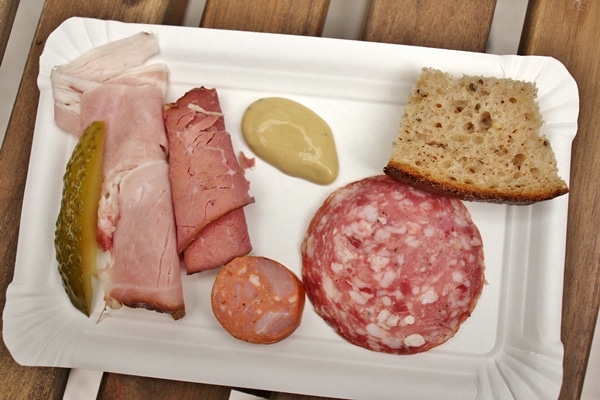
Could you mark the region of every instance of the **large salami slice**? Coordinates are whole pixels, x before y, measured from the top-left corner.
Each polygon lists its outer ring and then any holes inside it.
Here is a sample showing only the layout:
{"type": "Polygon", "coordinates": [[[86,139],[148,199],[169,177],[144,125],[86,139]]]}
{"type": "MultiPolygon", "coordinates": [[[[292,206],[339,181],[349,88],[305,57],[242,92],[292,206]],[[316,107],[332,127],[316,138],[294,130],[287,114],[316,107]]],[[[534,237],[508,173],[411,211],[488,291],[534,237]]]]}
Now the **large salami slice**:
{"type": "Polygon", "coordinates": [[[302,244],[303,280],[306,292],[316,312],[344,338],[353,344],[375,351],[399,354],[410,354],[426,351],[445,342],[455,334],[461,325],[471,314],[480,296],[484,282],[484,260],[481,236],[467,209],[460,200],[429,194],[397,182],[386,176],[374,176],[352,183],[337,190],[328,197],[312,219],[302,244]]]}

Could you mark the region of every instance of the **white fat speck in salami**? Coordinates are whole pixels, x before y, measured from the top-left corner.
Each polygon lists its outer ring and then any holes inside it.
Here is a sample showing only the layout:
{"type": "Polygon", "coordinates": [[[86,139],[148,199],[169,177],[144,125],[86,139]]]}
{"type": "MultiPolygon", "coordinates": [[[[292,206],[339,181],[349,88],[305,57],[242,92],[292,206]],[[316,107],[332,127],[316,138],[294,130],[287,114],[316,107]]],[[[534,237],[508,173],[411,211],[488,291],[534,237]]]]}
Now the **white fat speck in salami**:
{"type": "Polygon", "coordinates": [[[460,200],[426,193],[382,175],[368,178],[352,183],[335,191],[328,197],[312,219],[302,245],[302,276],[306,293],[316,312],[344,338],[353,344],[375,351],[399,354],[410,354],[426,351],[445,342],[455,335],[461,325],[471,314],[481,294],[484,282],[484,260],[481,236],[466,207],[460,200]]]}
{"type": "Polygon", "coordinates": [[[251,343],[268,344],[281,341],[293,333],[300,324],[305,302],[305,294],[303,284],[296,275],[280,263],[264,257],[252,256],[243,256],[234,259],[223,267],[216,277],[211,294],[211,305],[215,316],[220,324],[234,337],[251,343]]]}

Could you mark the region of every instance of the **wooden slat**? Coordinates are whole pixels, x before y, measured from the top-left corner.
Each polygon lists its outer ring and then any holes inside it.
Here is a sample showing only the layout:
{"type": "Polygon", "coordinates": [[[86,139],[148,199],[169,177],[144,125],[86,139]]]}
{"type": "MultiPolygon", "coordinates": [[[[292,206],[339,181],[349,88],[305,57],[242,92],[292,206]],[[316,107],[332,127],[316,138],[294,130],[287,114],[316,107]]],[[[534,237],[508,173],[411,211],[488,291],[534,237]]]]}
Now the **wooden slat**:
{"type": "Polygon", "coordinates": [[[363,33],[363,40],[441,48],[484,52],[486,48],[495,6],[496,0],[471,0],[451,1],[429,0],[371,0],[363,33]]]}
{"type": "Polygon", "coordinates": [[[329,4],[329,0],[254,0],[250,1],[244,0],[207,0],[200,23],[201,27],[224,29],[301,35],[314,36],[321,36],[329,4]]]}
{"type": "Polygon", "coordinates": [[[19,0],[0,0],[0,65],[1,63],[5,52],[8,39],[10,35],[11,30],[17,10],[19,4],[19,0]]]}
{"type": "Polygon", "coordinates": [[[169,8],[169,12],[167,17],[164,23],[167,25],[171,25],[178,26],[183,25],[183,23],[187,7],[188,7],[189,0],[171,0],[171,5],[169,8]]]}
{"type": "Polygon", "coordinates": [[[186,382],[116,374],[104,374],[97,400],[112,400],[116,399],[139,400],[157,399],[164,400],[199,399],[224,400],[229,399],[230,393],[230,389],[225,387],[192,383],[186,382]]]}
{"type": "Polygon", "coordinates": [[[560,399],[579,399],[582,388],[600,301],[600,238],[599,234],[600,218],[600,137],[597,130],[600,125],[600,114],[597,109],[600,104],[600,1],[590,1],[554,0],[550,1],[530,0],[519,52],[523,54],[532,54],[552,56],[564,63],[577,82],[580,95],[580,113],[578,123],[578,132],[573,144],[570,190],[563,305],[562,338],[565,346],[564,369],[564,381],[560,399]]]}
{"type": "Polygon", "coordinates": [[[269,398],[269,400],[330,400],[330,398],[324,397],[305,395],[285,393],[279,393],[273,392],[269,398]]]}
{"type": "MultiPolygon", "coordinates": [[[[43,26],[38,26],[35,37],[24,72],[24,78],[18,90],[17,99],[0,153],[0,169],[7,171],[0,176],[0,210],[2,217],[0,221],[0,261],[1,265],[0,284],[0,307],[4,310],[6,289],[12,278],[15,258],[22,199],[27,170],[26,167],[29,156],[39,94],[36,85],[36,79],[38,68],[38,59],[41,52],[43,41],[42,37],[47,37],[43,26]]],[[[19,366],[12,358],[3,341],[0,345],[0,374],[3,378],[3,391],[6,398],[23,399],[61,399],[69,373],[68,369],[27,368],[19,366]]]]}

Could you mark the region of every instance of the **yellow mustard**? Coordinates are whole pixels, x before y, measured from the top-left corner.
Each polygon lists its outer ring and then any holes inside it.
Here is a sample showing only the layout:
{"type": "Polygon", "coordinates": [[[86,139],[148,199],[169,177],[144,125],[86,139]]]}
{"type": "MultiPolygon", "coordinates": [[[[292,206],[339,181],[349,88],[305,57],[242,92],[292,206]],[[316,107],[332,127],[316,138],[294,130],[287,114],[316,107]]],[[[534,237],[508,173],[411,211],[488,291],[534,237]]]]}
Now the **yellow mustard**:
{"type": "Polygon", "coordinates": [[[333,134],[330,127],[321,117],[305,106],[289,99],[277,97],[258,99],[246,109],[242,119],[242,134],[247,144],[257,156],[286,174],[304,179],[319,184],[329,184],[335,180],[339,172],[339,163],[333,134]]]}

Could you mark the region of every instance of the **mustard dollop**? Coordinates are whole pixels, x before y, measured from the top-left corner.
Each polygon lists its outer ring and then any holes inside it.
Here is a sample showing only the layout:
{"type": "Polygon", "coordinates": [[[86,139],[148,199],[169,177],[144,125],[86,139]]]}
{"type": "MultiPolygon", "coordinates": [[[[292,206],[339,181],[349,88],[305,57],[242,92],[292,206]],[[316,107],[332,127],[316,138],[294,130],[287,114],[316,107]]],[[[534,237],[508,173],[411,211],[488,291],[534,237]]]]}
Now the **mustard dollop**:
{"type": "Polygon", "coordinates": [[[261,159],[288,175],[301,178],[319,184],[329,184],[335,180],[339,172],[339,162],[335,142],[331,128],[322,118],[310,109],[299,103],[289,99],[278,97],[271,97],[257,100],[248,107],[243,115],[241,128],[244,139],[253,152],[261,159]]]}

